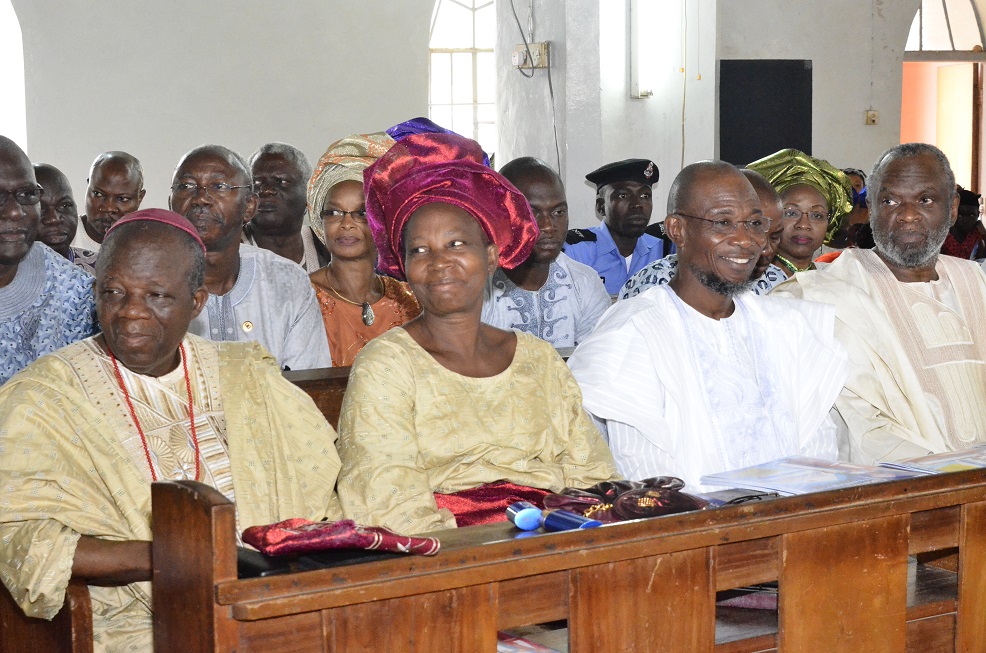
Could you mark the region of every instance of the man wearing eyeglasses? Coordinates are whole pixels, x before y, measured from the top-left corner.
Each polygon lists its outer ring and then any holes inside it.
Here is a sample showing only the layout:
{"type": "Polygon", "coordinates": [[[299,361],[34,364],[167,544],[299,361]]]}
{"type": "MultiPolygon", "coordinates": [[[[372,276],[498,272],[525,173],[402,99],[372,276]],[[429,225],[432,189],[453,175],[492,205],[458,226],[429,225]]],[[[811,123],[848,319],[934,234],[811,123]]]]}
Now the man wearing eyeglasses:
{"type": "Polygon", "coordinates": [[[205,309],[190,323],[189,332],[215,341],[258,341],[273,354],[282,368],[296,370],[328,367],[332,364],[322,319],[308,275],[296,264],[269,251],[241,243],[242,228],[255,214],[258,202],[249,168],[241,156],[221,145],[203,145],[182,156],[174,174],[169,206],[183,215],[195,226],[207,248],[205,284],[209,294],[205,309]]]}
{"type": "Polygon", "coordinates": [[[312,165],[301,151],[291,145],[275,142],[265,144],[250,157],[249,164],[252,171],[254,189],[259,198],[257,211],[254,216],[244,227],[243,242],[266,249],[300,264],[308,273],[314,272],[328,262],[321,260],[312,230],[305,222],[307,203],[306,189],[308,181],[312,174],[312,165]]]}
{"type": "Polygon", "coordinates": [[[666,474],[681,477],[692,491],[703,491],[701,476],[798,454],[832,460],[837,457],[835,423],[827,416],[848,374],[848,357],[834,336],[834,311],[826,305],[756,296],[745,289],[768,239],[768,224],[753,186],[735,167],[725,162],[705,161],[685,167],[671,186],[665,227],[678,250],[678,270],[671,282],[616,304],[607,312],[588,339],[578,347],[568,362],[583,392],[584,406],[607,438],[621,475],[634,480],[666,474]]]}
{"type": "Polygon", "coordinates": [[[10,139],[0,136],[0,384],[5,383],[17,372],[39,357],[96,333],[92,276],[36,240],[38,235],[42,189],[37,182],[31,163],[23,151],[10,139]]]}
{"type": "Polygon", "coordinates": [[[835,305],[837,333],[855,364],[836,405],[848,431],[847,455],[852,462],[890,461],[968,448],[986,442],[986,276],[974,262],[939,254],[942,245],[957,217],[960,199],[956,192],[955,176],[944,153],[930,144],[913,143],[894,146],[881,156],[868,180],[867,199],[875,249],[846,249],[837,260],[822,270],[805,272],[776,290],[780,293],[835,305]]]}
{"type": "MultiPolygon", "coordinates": [[[[782,212],[781,199],[777,192],[763,176],[752,170],[745,169],[740,170],[752,184],[760,200],[764,216],[769,222],[766,245],[751,275],[750,290],[759,295],[766,294],[788,278],[783,270],[773,263],[778,251],[784,224],[781,218],[782,212]]],[[[629,279],[620,290],[617,300],[624,300],[637,295],[651,287],[669,283],[676,273],[678,262],[677,254],[670,254],[646,267],[629,279]]]]}

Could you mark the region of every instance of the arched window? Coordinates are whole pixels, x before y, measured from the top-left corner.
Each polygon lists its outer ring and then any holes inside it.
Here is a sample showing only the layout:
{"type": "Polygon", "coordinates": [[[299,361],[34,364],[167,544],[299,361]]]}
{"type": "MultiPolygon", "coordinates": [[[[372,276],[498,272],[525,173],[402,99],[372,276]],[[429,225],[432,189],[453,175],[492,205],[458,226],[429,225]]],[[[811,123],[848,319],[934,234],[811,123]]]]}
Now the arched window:
{"type": "Polygon", "coordinates": [[[431,26],[429,50],[430,54],[429,72],[430,76],[429,115],[434,122],[478,141],[486,152],[492,154],[497,144],[495,90],[496,84],[493,48],[495,40],[496,18],[494,0],[436,0],[431,26]]]}
{"type": "Polygon", "coordinates": [[[27,150],[26,111],[24,61],[21,28],[12,4],[10,0],[0,0],[0,84],[2,88],[0,107],[0,134],[12,139],[23,149],[27,150]]]}
{"type": "Polygon", "coordinates": [[[971,51],[977,48],[981,51],[984,45],[984,37],[983,28],[976,8],[972,0],[922,0],[922,4],[916,14],[911,26],[905,50],[910,51],[971,51]]]}

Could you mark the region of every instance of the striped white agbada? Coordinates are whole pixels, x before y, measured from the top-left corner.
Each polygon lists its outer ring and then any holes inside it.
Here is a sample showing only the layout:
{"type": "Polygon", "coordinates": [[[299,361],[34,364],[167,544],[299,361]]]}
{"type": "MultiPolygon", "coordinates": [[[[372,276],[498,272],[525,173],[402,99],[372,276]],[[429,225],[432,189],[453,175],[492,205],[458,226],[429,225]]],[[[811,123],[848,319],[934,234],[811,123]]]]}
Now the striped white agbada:
{"type": "Polygon", "coordinates": [[[851,374],[835,406],[848,428],[848,460],[868,464],[963,449],[986,442],[986,278],[975,263],[948,256],[939,256],[935,265],[937,281],[901,283],[873,250],[847,250],[824,270],[801,273],[779,287],[774,293],[829,303],[836,308],[836,335],[845,346],[852,362],[851,374]]]}
{"type": "Polygon", "coordinates": [[[802,455],[831,460],[837,459],[836,427],[828,414],[848,375],[848,357],[834,335],[834,313],[832,307],[812,302],[757,296],[747,292],[735,297],[736,309],[730,317],[714,321],[683,303],[667,285],[617,303],[604,315],[593,334],[575,352],[568,362],[583,392],[585,407],[607,438],[621,475],[635,480],[664,474],[681,477],[692,491],[710,490],[699,483],[701,476],[793,455],[802,455]]]}

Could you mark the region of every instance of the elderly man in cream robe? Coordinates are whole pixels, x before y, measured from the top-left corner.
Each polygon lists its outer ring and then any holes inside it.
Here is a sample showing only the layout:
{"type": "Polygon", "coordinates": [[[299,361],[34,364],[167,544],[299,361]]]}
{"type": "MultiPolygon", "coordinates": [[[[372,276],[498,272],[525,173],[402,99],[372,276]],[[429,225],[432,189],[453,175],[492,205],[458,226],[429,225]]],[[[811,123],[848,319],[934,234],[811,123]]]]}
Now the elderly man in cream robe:
{"type": "Polygon", "coordinates": [[[938,254],[941,246],[957,216],[958,204],[954,175],[943,152],[928,144],[903,144],[886,151],[878,161],[869,180],[868,199],[875,250],[847,250],[825,270],[800,273],[773,293],[831,303],[837,308],[836,334],[848,351],[854,367],[836,406],[849,431],[844,447],[849,460],[868,463],[963,449],[986,441],[986,276],[976,263],[938,254]]]}
{"type": "Polygon", "coordinates": [[[835,425],[828,415],[849,371],[846,354],[834,337],[834,309],[822,304],[754,296],[748,289],[749,277],[767,243],[767,221],[752,185],[737,169],[727,163],[707,161],[685,167],[671,187],[665,228],[678,248],[678,271],[672,281],[615,304],[603,317],[595,330],[568,361],[583,393],[585,407],[606,436],[620,473],[633,480],[659,475],[678,475],[692,491],[704,491],[700,477],[797,454],[832,460],[837,456],[835,425]]]}
{"type": "Polygon", "coordinates": [[[340,509],[333,489],[340,464],[334,445],[335,434],[308,396],[282,378],[275,360],[257,343],[215,343],[186,334],[189,322],[208,298],[203,282],[205,248],[193,226],[181,216],[158,208],[134,213],[111,226],[97,260],[97,310],[104,334],[72,344],[34,362],[0,389],[0,578],[27,615],[50,619],[61,609],[69,578],[82,578],[90,586],[96,652],[152,650],[151,579],[151,482],[158,480],[195,480],[211,485],[236,503],[238,529],[293,517],[338,518],[340,509]]]}

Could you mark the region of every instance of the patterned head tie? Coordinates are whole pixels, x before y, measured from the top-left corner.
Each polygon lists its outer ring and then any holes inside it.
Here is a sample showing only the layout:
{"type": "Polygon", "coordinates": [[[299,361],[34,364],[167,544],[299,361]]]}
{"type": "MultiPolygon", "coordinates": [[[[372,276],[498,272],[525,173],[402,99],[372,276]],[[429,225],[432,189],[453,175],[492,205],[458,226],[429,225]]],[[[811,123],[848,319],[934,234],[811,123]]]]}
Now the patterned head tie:
{"type": "Polygon", "coordinates": [[[779,194],[796,185],[808,185],[819,191],[827,201],[829,213],[829,222],[826,234],[826,243],[840,229],[853,207],[853,191],[851,183],[845,173],[821,159],[817,159],[795,149],[785,149],[751,163],[746,167],[759,173],[767,179],[779,194]]]}
{"type": "Polygon", "coordinates": [[[490,240],[499,247],[499,265],[510,270],[526,260],[538,238],[539,230],[526,198],[500,174],[483,164],[483,152],[478,143],[454,134],[415,134],[404,138],[364,172],[367,217],[379,252],[378,268],[381,272],[404,280],[403,230],[412,214],[422,206],[433,203],[445,203],[461,208],[477,220],[490,240]]]}

